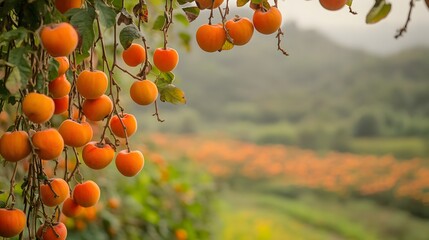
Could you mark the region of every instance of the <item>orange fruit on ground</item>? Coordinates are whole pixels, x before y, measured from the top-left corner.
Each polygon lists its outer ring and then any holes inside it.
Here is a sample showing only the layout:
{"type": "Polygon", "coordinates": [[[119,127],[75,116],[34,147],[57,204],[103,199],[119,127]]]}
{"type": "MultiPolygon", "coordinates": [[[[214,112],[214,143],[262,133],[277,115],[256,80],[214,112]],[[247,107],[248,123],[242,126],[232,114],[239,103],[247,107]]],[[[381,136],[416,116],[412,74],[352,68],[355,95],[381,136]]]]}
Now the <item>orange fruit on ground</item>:
{"type": "Polygon", "coordinates": [[[160,71],[165,72],[169,72],[173,70],[177,65],[179,60],[179,56],[176,50],[172,48],[165,48],[167,49],[162,48],[158,48],[154,50],[153,60],[154,64],[160,71]]]}
{"type": "Polygon", "coordinates": [[[108,80],[106,75],[104,72],[97,70],[92,71],[88,70],[85,70],[80,73],[76,82],[76,86],[78,91],[84,98],[89,99],[95,99],[100,97],[106,92],[108,85],[108,80]]]}
{"type": "Polygon", "coordinates": [[[66,181],[64,179],[58,178],[53,178],[47,181],[50,181],[45,183],[40,186],[40,196],[43,204],[47,206],[52,207],[60,205],[66,199],[69,197],[70,190],[68,185],[66,181]]]}
{"type": "Polygon", "coordinates": [[[158,95],[158,91],[157,87],[152,81],[148,80],[144,80],[140,81],[135,81],[130,88],[130,95],[134,102],[140,105],[148,105],[152,103],[157,99],[158,95]]]}
{"type": "Polygon", "coordinates": [[[81,147],[88,143],[92,139],[93,135],[93,131],[92,128],[88,122],[82,122],[80,123],[76,121],[69,119],[65,119],[61,124],[58,129],[58,131],[61,135],[64,140],[64,144],[73,147],[81,147]]]}
{"type": "Polygon", "coordinates": [[[47,240],[65,240],[67,237],[67,229],[63,222],[60,222],[52,224],[52,226],[44,225],[40,226],[36,233],[38,239],[47,240]]]}
{"type": "Polygon", "coordinates": [[[100,189],[98,185],[94,182],[90,180],[78,184],[74,187],[73,192],[73,198],[77,204],[81,206],[86,208],[88,207],[95,206],[99,200],[100,196],[100,189]]]}
{"type": "Polygon", "coordinates": [[[60,98],[65,96],[68,95],[71,89],[71,84],[67,79],[65,74],[62,74],[57,78],[50,82],[49,81],[48,88],[50,93],[53,98],[60,98]]]}
{"type": "Polygon", "coordinates": [[[18,209],[10,209],[0,208],[0,237],[6,238],[10,238],[16,236],[21,233],[24,229],[26,225],[26,216],[24,212],[22,210],[18,209]]]}
{"type": "Polygon", "coordinates": [[[319,0],[320,3],[322,7],[326,9],[331,11],[335,11],[340,9],[344,7],[347,1],[345,0],[319,0]]]}
{"type": "Polygon", "coordinates": [[[66,72],[69,68],[70,65],[69,62],[68,58],[66,56],[63,56],[59,57],[55,57],[55,59],[59,64],[58,72],[58,76],[60,76],[66,73],[66,72]]]}
{"type": "Polygon", "coordinates": [[[256,30],[261,33],[266,35],[271,34],[275,32],[280,28],[282,21],[282,15],[280,11],[275,7],[272,7],[266,11],[263,11],[263,9],[258,9],[254,11],[253,18],[253,23],[256,30]]]}
{"type": "Polygon", "coordinates": [[[133,43],[130,46],[122,52],[122,57],[125,63],[129,66],[134,67],[143,63],[146,59],[146,52],[144,47],[139,44],[133,43]]]}
{"type": "Polygon", "coordinates": [[[213,9],[218,7],[225,1],[223,0],[214,0],[214,2],[211,1],[213,0],[196,0],[197,7],[202,10],[205,9],[213,9]]]}
{"type": "Polygon", "coordinates": [[[55,98],[53,99],[55,107],[54,114],[61,114],[67,111],[68,110],[69,102],[69,95],[66,95],[66,96],[59,98],[55,98]]]}
{"type": "Polygon", "coordinates": [[[125,138],[125,131],[128,138],[129,137],[131,136],[136,132],[137,128],[137,121],[134,115],[125,113],[120,118],[118,115],[114,115],[110,120],[109,125],[114,135],[121,138],[125,138]],[[126,132],[122,125],[120,120],[122,120],[122,122],[126,129],[126,132]]]}
{"type": "Polygon", "coordinates": [[[42,130],[35,133],[32,137],[32,142],[35,148],[35,150],[39,157],[44,160],[50,160],[58,158],[61,154],[64,148],[64,141],[62,137],[58,131],[54,128],[50,128],[48,129],[42,130]]]}
{"type": "Polygon", "coordinates": [[[236,45],[244,45],[249,42],[253,35],[254,29],[253,23],[247,18],[236,17],[232,19],[231,19],[226,22],[225,26],[228,31],[229,36],[233,39],[233,44],[236,45]]]}
{"type": "Polygon", "coordinates": [[[114,159],[115,153],[114,149],[108,144],[101,143],[93,141],[85,145],[85,146],[82,151],[82,156],[83,160],[85,163],[89,168],[99,170],[97,169],[102,169],[108,166],[112,161],[114,159]]]}
{"type": "Polygon", "coordinates": [[[27,132],[23,131],[16,131],[12,132],[5,132],[0,138],[0,154],[6,161],[15,162],[23,159],[30,155],[32,149],[29,138],[27,132]]]}
{"type": "Polygon", "coordinates": [[[214,25],[204,24],[199,27],[196,33],[196,40],[198,44],[201,49],[207,52],[213,52],[217,51],[221,49],[226,40],[226,34],[224,28],[219,24],[214,25]]]}
{"type": "Polygon", "coordinates": [[[82,5],[84,0],[55,0],[55,6],[61,13],[65,13],[66,12],[70,9],[75,8],[81,8],[82,5]]]}
{"type": "Polygon", "coordinates": [[[84,209],[84,208],[76,203],[73,198],[69,197],[63,202],[62,209],[62,213],[66,216],[72,218],[79,216],[83,213],[84,209]]]}
{"type": "Polygon", "coordinates": [[[94,99],[85,99],[82,106],[82,110],[87,119],[91,120],[92,121],[100,121],[109,116],[113,109],[113,103],[111,99],[106,95],[103,94],[101,97],[94,99]]]}
{"type": "Polygon", "coordinates": [[[43,94],[33,92],[25,96],[22,105],[22,110],[29,120],[37,124],[42,124],[50,120],[54,113],[55,107],[54,101],[49,97],[43,94]]]}
{"type": "Polygon", "coordinates": [[[55,24],[51,24],[43,26],[40,31],[40,37],[42,44],[45,49],[51,56],[55,57],[66,56],[70,54],[74,51],[77,46],[79,38],[78,39],[78,34],[75,29],[72,25],[66,22],[55,24]]]}
{"type": "Polygon", "coordinates": [[[144,165],[144,158],[143,154],[139,151],[136,150],[128,152],[128,150],[121,150],[117,155],[115,161],[116,166],[119,172],[123,175],[129,177],[135,176],[136,175],[143,169],[144,165]]]}

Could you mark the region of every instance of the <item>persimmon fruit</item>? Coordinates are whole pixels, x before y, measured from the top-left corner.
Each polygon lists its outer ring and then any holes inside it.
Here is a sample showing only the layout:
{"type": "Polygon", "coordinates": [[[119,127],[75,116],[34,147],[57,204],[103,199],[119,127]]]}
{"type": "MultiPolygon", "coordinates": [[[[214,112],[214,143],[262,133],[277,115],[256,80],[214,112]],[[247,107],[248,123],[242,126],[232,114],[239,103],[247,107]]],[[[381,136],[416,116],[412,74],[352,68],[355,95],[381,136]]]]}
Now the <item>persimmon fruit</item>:
{"type": "Polygon", "coordinates": [[[139,44],[133,43],[130,46],[122,52],[122,57],[125,63],[129,66],[134,67],[143,63],[146,59],[146,51],[144,47],[139,44]]]}
{"type": "Polygon", "coordinates": [[[66,12],[70,9],[77,8],[81,8],[82,5],[84,0],[55,0],[55,6],[61,13],[65,13],[66,12]]]}
{"type": "Polygon", "coordinates": [[[85,99],[82,106],[82,110],[87,119],[91,120],[92,121],[100,121],[109,116],[113,109],[113,103],[111,99],[106,95],[104,94],[98,98],[94,99],[85,99]]]}
{"type": "Polygon", "coordinates": [[[52,207],[57,206],[64,202],[64,200],[68,198],[70,195],[69,196],[70,191],[69,187],[67,183],[64,179],[58,178],[52,178],[45,183],[40,186],[40,196],[43,204],[47,206],[52,207]]]}
{"type": "Polygon", "coordinates": [[[138,80],[134,82],[130,88],[130,95],[133,101],[138,104],[141,105],[148,105],[152,103],[157,99],[158,95],[158,91],[157,87],[153,82],[149,80],[145,80],[139,81],[138,80]]]}
{"type": "Polygon", "coordinates": [[[83,207],[76,203],[74,199],[70,197],[63,202],[62,209],[62,213],[66,216],[72,218],[74,218],[81,215],[83,213],[84,209],[83,207]]]}
{"type": "Polygon", "coordinates": [[[33,134],[32,138],[32,142],[35,148],[35,150],[39,157],[44,160],[50,160],[58,158],[61,154],[64,148],[64,141],[60,133],[54,128],[44,129],[33,134]]]}
{"type": "Polygon", "coordinates": [[[220,6],[224,1],[225,0],[196,0],[197,7],[202,10],[205,9],[214,9],[220,6]]]}
{"type": "Polygon", "coordinates": [[[100,196],[100,190],[99,186],[93,181],[89,180],[82,183],[77,184],[74,188],[72,193],[73,197],[73,198],[77,204],[83,207],[87,208],[95,205],[98,203],[100,196]]]}
{"type": "Polygon", "coordinates": [[[76,82],[76,86],[78,91],[84,98],[89,99],[95,99],[100,97],[106,92],[108,85],[108,81],[107,77],[105,73],[99,70],[89,71],[91,70],[83,70],[79,75],[76,82]]]}
{"type": "Polygon", "coordinates": [[[127,177],[131,177],[136,175],[143,169],[144,165],[144,158],[143,154],[139,151],[135,150],[134,151],[122,150],[117,155],[115,161],[116,166],[119,172],[123,175],[127,177]]]}
{"type": "Polygon", "coordinates": [[[55,98],[53,99],[55,107],[54,114],[60,114],[64,113],[68,110],[69,102],[69,95],[66,95],[66,96],[59,98],[55,98]]]}
{"type": "Polygon", "coordinates": [[[96,142],[93,141],[86,144],[82,151],[82,158],[85,163],[89,168],[97,170],[102,169],[108,166],[112,161],[114,159],[115,153],[114,149],[108,144],[96,142]]]}
{"type": "Polygon", "coordinates": [[[78,34],[74,27],[70,24],[66,22],[61,23],[53,24],[46,25],[41,28],[40,33],[40,38],[43,46],[48,53],[53,57],[57,57],[66,56],[70,54],[74,51],[77,46],[79,39],[78,34]]]}
{"type": "Polygon", "coordinates": [[[155,49],[153,56],[153,62],[154,64],[160,71],[165,72],[169,72],[173,70],[177,65],[179,61],[179,57],[178,53],[175,49],[167,47],[168,48],[159,48],[155,49]]]}
{"type": "Polygon", "coordinates": [[[333,11],[339,10],[344,7],[347,1],[345,0],[319,0],[320,3],[322,7],[328,10],[333,11]]]}
{"type": "Polygon", "coordinates": [[[68,58],[66,56],[62,56],[60,57],[55,57],[54,59],[59,63],[58,72],[58,76],[60,76],[66,73],[70,66],[68,58]]]}
{"type": "Polygon", "coordinates": [[[22,110],[25,115],[28,119],[34,123],[38,124],[42,124],[50,120],[54,113],[55,109],[55,105],[53,100],[49,97],[45,95],[40,93],[32,92],[25,96],[22,105],[22,110]]]}
{"type": "Polygon", "coordinates": [[[129,137],[133,135],[136,132],[137,128],[137,121],[134,115],[129,113],[125,113],[121,116],[115,115],[110,119],[109,125],[114,135],[120,138],[125,138],[125,136],[129,137]],[[121,123],[121,120],[125,128],[125,130],[121,123]]]}
{"type": "Polygon", "coordinates": [[[249,42],[253,35],[254,29],[253,23],[247,18],[235,17],[235,18],[228,20],[225,24],[226,29],[227,29],[229,35],[232,39],[233,40],[233,44],[239,46],[244,45],[249,42]]]}
{"type": "Polygon", "coordinates": [[[71,119],[65,119],[61,124],[58,129],[58,131],[61,135],[64,140],[64,144],[68,146],[75,147],[81,147],[88,143],[92,138],[93,136],[93,132],[92,128],[88,122],[80,122],[80,123],[71,119]]]}
{"type": "Polygon", "coordinates": [[[38,239],[47,240],[65,240],[67,237],[67,229],[64,223],[60,222],[49,225],[45,225],[40,226],[36,233],[38,239]]]}
{"type": "Polygon", "coordinates": [[[278,8],[273,6],[268,9],[269,10],[264,11],[264,9],[258,9],[254,11],[253,18],[253,23],[256,30],[261,33],[264,34],[268,35],[273,33],[277,31],[280,27],[282,22],[282,15],[278,8]]]}
{"type": "Polygon", "coordinates": [[[11,238],[18,235],[19,234],[23,231],[26,225],[26,216],[25,214],[22,210],[18,209],[12,209],[0,208],[0,236],[4,238],[11,238]]]}
{"type": "Polygon", "coordinates": [[[24,131],[15,131],[11,132],[5,132],[0,138],[0,155],[7,161],[16,162],[25,158],[30,155],[32,148],[30,142],[28,133],[24,131]]]}
{"type": "Polygon", "coordinates": [[[198,44],[201,49],[207,52],[213,52],[217,51],[221,49],[226,40],[226,34],[224,29],[222,25],[218,24],[215,25],[203,24],[198,29],[196,33],[196,40],[198,44]]]}
{"type": "Polygon", "coordinates": [[[49,81],[48,88],[48,89],[50,93],[53,98],[60,98],[65,96],[68,95],[71,89],[71,84],[67,79],[65,74],[63,74],[61,75],[50,82],[49,81]]]}

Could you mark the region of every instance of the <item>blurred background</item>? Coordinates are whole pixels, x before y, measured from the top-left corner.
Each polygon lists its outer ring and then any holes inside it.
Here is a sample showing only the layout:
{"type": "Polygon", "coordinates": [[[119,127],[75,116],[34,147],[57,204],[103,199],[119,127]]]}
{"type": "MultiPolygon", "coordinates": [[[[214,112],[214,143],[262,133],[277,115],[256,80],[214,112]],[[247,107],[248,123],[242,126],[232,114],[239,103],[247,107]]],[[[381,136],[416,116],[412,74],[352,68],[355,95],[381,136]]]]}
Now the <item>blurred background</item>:
{"type": "MultiPolygon", "coordinates": [[[[365,17],[373,1],[355,1],[353,9],[359,13],[353,16],[346,8],[336,12],[325,11],[317,1],[279,1],[284,20],[282,45],[291,56],[285,57],[278,51],[275,35],[255,34],[247,45],[216,53],[207,53],[200,50],[193,39],[190,49],[176,47],[180,55],[179,66],[174,70],[175,84],[184,90],[188,103],[184,105],[158,104],[160,117],[166,121],[160,123],[155,119],[153,106],[144,107],[136,105],[130,98],[127,90],[133,81],[126,76],[121,80],[122,92],[121,103],[127,111],[137,115],[140,133],[130,139],[132,148],[143,150],[146,161],[144,170],[137,177],[125,178],[118,174],[113,163],[109,168],[94,172],[82,167],[83,175],[98,182],[103,191],[100,205],[87,211],[78,219],[63,219],[69,228],[69,239],[81,239],[274,240],[345,240],[354,239],[429,240],[429,30],[429,10],[422,1],[417,1],[407,32],[397,40],[393,36],[405,24],[409,2],[395,0],[389,17],[374,25],[365,25],[365,17]]],[[[251,18],[252,11],[232,8],[230,13],[251,18]]],[[[191,33],[208,18],[203,15],[187,29],[191,33]]],[[[10,171],[0,177],[0,185],[7,186],[10,171]]]]}

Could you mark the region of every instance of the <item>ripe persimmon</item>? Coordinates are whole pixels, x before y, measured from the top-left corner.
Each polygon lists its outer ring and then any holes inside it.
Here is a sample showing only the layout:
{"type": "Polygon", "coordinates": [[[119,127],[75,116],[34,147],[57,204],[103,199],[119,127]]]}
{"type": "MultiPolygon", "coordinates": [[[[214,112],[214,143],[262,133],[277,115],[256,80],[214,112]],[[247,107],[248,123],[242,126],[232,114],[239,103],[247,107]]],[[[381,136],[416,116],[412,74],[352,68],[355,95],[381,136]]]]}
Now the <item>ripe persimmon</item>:
{"type": "Polygon", "coordinates": [[[81,8],[82,5],[84,0],[55,0],[55,6],[61,13],[65,13],[66,12],[70,9],[75,8],[81,8]]]}
{"type": "Polygon", "coordinates": [[[71,119],[65,119],[61,124],[58,129],[58,131],[61,135],[64,140],[64,144],[65,144],[72,147],[81,147],[88,143],[92,138],[93,136],[93,132],[92,128],[88,122],[82,122],[80,123],[71,119]]]}
{"type": "Polygon", "coordinates": [[[87,119],[91,120],[92,121],[100,121],[109,116],[113,109],[113,103],[111,99],[106,95],[103,94],[101,97],[94,99],[85,99],[82,106],[82,110],[87,119]]]}
{"type": "Polygon", "coordinates": [[[24,229],[26,225],[26,216],[25,214],[22,210],[18,209],[12,209],[0,208],[0,237],[7,238],[11,238],[21,233],[24,229]]]}
{"type": "Polygon", "coordinates": [[[49,180],[48,180],[40,186],[40,196],[43,204],[47,206],[52,207],[60,205],[66,199],[70,196],[70,191],[69,187],[67,183],[64,179],[58,178],[53,178],[49,180]]]}
{"type": "Polygon", "coordinates": [[[58,69],[58,73],[57,77],[58,77],[66,73],[70,66],[68,58],[66,56],[62,56],[60,57],[56,57],[54,58],[58,63],[59,64],[58,69]]]}
{"type": "Polygon", "coordinates": [[[79,216],[83,213],[84,209],[84,208],[76,203],[73,198],[69,197],[63,202],[62,209],[62,213],[66,216],[72,218],[79,216]]]}
{"type": "Polygon", "coordinates": [[[142,63],[146,60],[146,52],[144,47],[139,44],[133,43],[130,46],[122,52],[122,57],[125,63],[129,66],[134,67],[142,63]]]}
{"type": "Polygon", "coordinates": [[[60,98],[65,96],[68,95],[71,89],[71,85],[69,81],[67,79],[65,74],[63,74],[61,75],[55,79],[53,81],[49,82],[48,87],[50,93],[53,98],[60,98]]]}
{"type": "Polygon", "coordinates": [[[188,238],[188,234],[186,230],[182,228],[177,229],[175,230],[175,234],[176,240],[187,240],[188,238]]]}
{"type": "Polygon", "coordinates": [[[169,72],[173,70],[177,65],[179,60],[179,56],[176,50],[172,48],[158,48],[154,50],[153,58],[153,62],[154,64],[160,71],[165,72],[169,72]]]}
{"type": "Polygon", "coordinates": [[[268,10],[264,11],[263,9],[258,9],[254,11],[253,18],[253,23],[256,30],[261,33],[264,34],[268,35],[273,33],[277,31],[280,27],[282,22],[282,15],[280,11],[279,11],[277,7],[272,6],[268,10]]]}
{"type": "Polygon", "coordinates": [[[16,162],[25,158],[30,155],[32,149],[29,138],[28,133],[24,131],[15,131],[11,132],[5,132],[0,138],[0,155],[7,161],[16,162]]]}
{"type": "Polygon", "coordinates": [[[66,96],[59,98],[55,98],[53,99],[55,107],[54,114],[60,114],[64,113],[68,110],[69,102],[69,95],[66,95],[66,96]]]}
{"type": "Polygon", "coordinates": [[[196,40],[198,44],[201,49],[207,52],[213,52],[217,51],[221,49],[226,40],[226,34],[224,29],[222,25],[220,24],[212,25],[206,24],[202,24],[198,29],[196,33],[196,40]]]}
{"type": "Polygon", "coordinates": [[[115,136],[122,138],[125,138],[125,131],[128,138],[129,137],[131,136],[136,132],[137,128],[137,121],[134,115],[132,114],[124,113],[120,118],[116,115],[112,116],[109,123],[110,128],[115,136]],[[121,123],[121,120],[126,129],[126,132],[125,130],[121,123]]]}
{"type": "Polygon", "coordinates": [[[115,153],[114,149],[108,144],[96,142],[88,142],[90,143],[86,144],[82,151],[82,158],[85,163],[89,168],[98,170],[107,167],[112,161],[114,159],[115,153]]]}
{"type": "Polygon", "coordinates": [[[67,56],[73,52],[77,46],[79,38],[78,39],[78,34],[74,27],[70,24],[66,22],[55,24],[51,24],[43,26],[40,31],[40,36],[42,44],[46,51],[53,57],[67,56]]]}
{"type": "Polygon", "coordinates": [[[320,3],[322,7],[328,10],[333,11],[339,10],[344,7],[347,1],[345,0],[319,0],[320,3]]]}
{"type": "Polygon", "coordinates": [[[144,80],[140,81],[135,81],[130,88],[130,95],[134,102],[140,105],[148,105],[152,103],[157,99],[158,95],[158,89],[156,85],[151,81],[149,80],[144,80]]]}
{"type": "Polygon", "coordinates": [[[32,142],[35,148],[35,150],[39,157],[44,160],[50,160],[58,158],[61,154],[64,148],[64,141],[60,133],[54,128],[44,129],[33,134],[32,138],[32,142]]]}
{"type": "Polygon", "coordinates": [[[202,10],[205,9],[214,9],[220,6],[224,1],[225,0],[196,0],[197,7],[202,10]]]}
{"type": "Polygon", "coordinates": [[[36,233],[38,239],[47,240],[65,240],[67,237],[67,229],[63,222],[59,222],[49,225],[45,224],[40,226],[36,233]]]}
{"type": "Polygon", "coordinates": [[[76,86],[78,91],[84,98],[89,99],[95,99],[100,97],[104,94],[107,89],[108,85],[108,80],[106,75],[104,72],[97,70],[92,71],[88,70],[85,70],[80,73],[76,82],[76,86]]]}
{"type": "Polygon", "coordinates": [[[74,188],[73,191],[73,198],[77,204],[78,204],[83,207],[87,208],[95,205],[98,203],[100,196],[100,190],[99,186],[93,181],[89,180],[82,183],[77,184],[74,188]]]}
{"type": "Polygon", "coordinates": [[[22,105],[22,110],[26,117],[27,116],[29,120],[33,122],[33,123],[42,124],[50,120],[54,113],[55,109],[55,105],[53,100],[49,97],[43,94],[32,92],[25,96],[22,105]]]}
{"type": "Polygon", "coordinates": [[[135,176],[136,175],[143,169],[144,165],[144,158],[143,154],[139,151],[135,150],[134,151],[122,150],[117,155],[115,161],[116,166],[119,172],[123,175],[129,177],[135,176]]]}
{"type": "Polygon", "coordinates": [[[249,42],[253,35],[254,29],[253,23],[247,18],[235,17],[235,18],[228,20],[225,24],[225,26],[227,30],[229,35],[232,39],[234,45],[244,45],[249,42]]]}

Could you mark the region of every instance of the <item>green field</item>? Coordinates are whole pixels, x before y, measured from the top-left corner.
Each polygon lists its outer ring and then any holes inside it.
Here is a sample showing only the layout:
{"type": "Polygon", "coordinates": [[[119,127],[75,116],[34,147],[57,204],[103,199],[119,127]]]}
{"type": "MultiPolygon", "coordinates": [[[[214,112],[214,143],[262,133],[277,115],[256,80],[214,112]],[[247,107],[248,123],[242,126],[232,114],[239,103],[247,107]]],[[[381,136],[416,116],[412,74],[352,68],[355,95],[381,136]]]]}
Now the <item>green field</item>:
{"type": "Polygon", "coordinates": [[[268,194],[257,192],[229,191],[222,194],[224,200],[221,206],[221,214],[219,226],[221,230],[216,238],[224,240],[282,240],[286,239],[303,240],[326,240],[330,239],[343,240],[353,239],[358,240],[384,239],[395,240],[421,240],[428,239],[429,234],[428,221],[416,218],[402,211],[381,206],[366,200],[340,200],[334,197],[321,197],[313,193],[306,192],[295,198],[289,198],[272,194],[268,194]]]}

